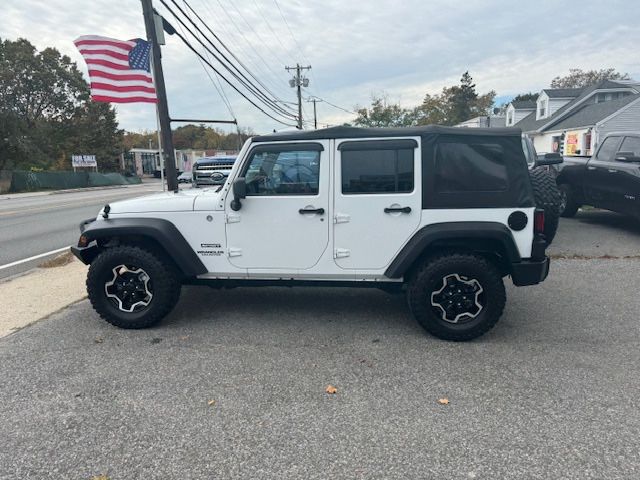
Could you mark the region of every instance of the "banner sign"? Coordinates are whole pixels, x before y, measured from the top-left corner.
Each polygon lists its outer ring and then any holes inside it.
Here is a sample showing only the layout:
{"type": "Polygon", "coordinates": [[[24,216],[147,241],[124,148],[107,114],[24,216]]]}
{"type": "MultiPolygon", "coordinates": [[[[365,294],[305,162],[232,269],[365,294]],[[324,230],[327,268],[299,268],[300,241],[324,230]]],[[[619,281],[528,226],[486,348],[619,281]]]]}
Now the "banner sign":
{"type": "Polygon", "coordinates": [[[97,167],[97,163],[95,155],[72,155],[72,165],[75,169],[75,167],[97,167]]]}

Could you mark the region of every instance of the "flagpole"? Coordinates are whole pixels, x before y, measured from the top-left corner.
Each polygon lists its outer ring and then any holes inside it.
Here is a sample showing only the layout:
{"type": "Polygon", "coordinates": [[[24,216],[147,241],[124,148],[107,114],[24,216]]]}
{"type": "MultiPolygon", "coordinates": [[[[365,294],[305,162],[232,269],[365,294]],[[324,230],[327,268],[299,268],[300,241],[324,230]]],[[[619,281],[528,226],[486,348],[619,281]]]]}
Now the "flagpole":
{"type": "Polygon", "coordinates": [[[156,113],[157,129],[158,145],[158,149],[160,160],[160,172],[161,178],[162,190],[165,191],[164,165],[164,156],[162,152],[161,136],[160,131],[160,127],[159,112],[156,104],[156,113]]]}
{"type": "Polygon", "coordinates": [[[151,57],[153,60],[153,75],[157,98],[157,105],[163,149],[162,156],[166,155],[167,190],[171,191],[178,192],[177,178],[172,136],[164,79],[162,68],[160,47],[158,41],[152,4],[152,0],[141,0],[147,40],[151,43],[151,57]]]}
{"type": "MultiPolygon", "coordinates": [[[[162,152],[161,132],[160,125],[160,115],[158,103],[156,103],[156,115],[157,133],[158,149],[158,153],[160,161],[160,173],[162,188],[163,191],[165,191],[164,165],[164,156],[162,152]]],[[[155,75],[152,75],[154,86],[157,90],[155,75]]],[[[150,58],[151,65],[153,70],[153,58],[150,58]]]]}

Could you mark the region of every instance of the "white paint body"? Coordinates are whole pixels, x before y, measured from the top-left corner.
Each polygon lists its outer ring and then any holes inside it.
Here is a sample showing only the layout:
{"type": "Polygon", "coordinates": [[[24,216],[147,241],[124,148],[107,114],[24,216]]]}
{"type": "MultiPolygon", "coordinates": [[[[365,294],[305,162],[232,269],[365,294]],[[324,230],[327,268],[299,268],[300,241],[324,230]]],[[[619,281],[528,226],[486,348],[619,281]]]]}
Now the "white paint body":
{"type": "MultiPolygon", "coordinates": [[[[320,179],[318,195],[250,196],[242,200],[242,209],[234,212],[230,206],[232,199],[231,184],[247,160],[250,141],[245,144],[225,184],[219,187],[160,194],[111,204],[109,218],[163,218],[174,224],[197,254],[209,272],[200,277],[211,279],[284,279],[395,282],[403,280],[385,278],[384,272],[405,245],[420,228],[430,225],[448,222],[497,222],[506,225],[509,215],[516,210],[524,211],[530,219],[526,229],[511,232],[522,259],[531,257],[534,208],[516,208],[422,209],[422,170],[420,137],[401,137],[415,139],[419,146],[414,151],[414,191],[409,193],[342,195],[341,189],[339,144],[350,139],[312,141],[324,145],[320,157],[320,179]],[[411,207],[411,213],[384,213],[384,207],[411,207]],[[324,208],[324,214],[300,214],[299,209],[324,208]]],[[[272,142],[290,144],[296,141],[272,142]]],[[[104,221],[100,214],[96,221],[104,221]]]]}

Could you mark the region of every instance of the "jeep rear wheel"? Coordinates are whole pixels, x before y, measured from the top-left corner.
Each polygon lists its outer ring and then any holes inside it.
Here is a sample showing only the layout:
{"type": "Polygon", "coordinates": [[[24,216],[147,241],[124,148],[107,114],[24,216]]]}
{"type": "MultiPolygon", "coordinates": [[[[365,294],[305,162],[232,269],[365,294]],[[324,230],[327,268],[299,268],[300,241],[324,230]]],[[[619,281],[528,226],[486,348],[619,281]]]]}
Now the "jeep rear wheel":
{"type": "Polygon", "coordinates": [[[149,327],[157,323],[172,310],[179,298],[181,285],[173,268],[160,260],[150,252],[139,247],[127,246],[118,246],[105,249],[91,264],[87,279],[87,289],[89,298],[94,308],[103,319],[120,328],[133,329],[149,327]]]}
{"type": "Polygon", "coordinates": [[[498,321],[503,311],[506,299],[502,276],[496,267],[484,258],[472,254],[460,253],[449,253],[428,258],[409,280],[408,301],[413,314],[422,327],[436,337],[447,340],[464,341],[479,337],[491,329],[498,321]]]}

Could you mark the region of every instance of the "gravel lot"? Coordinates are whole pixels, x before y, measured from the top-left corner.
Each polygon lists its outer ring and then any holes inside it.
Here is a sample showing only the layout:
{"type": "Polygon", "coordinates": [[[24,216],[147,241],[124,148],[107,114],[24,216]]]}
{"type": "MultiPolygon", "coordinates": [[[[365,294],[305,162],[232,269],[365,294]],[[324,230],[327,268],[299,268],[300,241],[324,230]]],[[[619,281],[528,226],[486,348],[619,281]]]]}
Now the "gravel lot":
{"type": "Polygon", "coordinates": [[[367,290],[309,289],[242,289],[218,291],[195,287],[185,288],[178,309],[160,327],[144,331],[122,331],[101,322],[86,301],[0,340],[0,439],[0,477],[4,479],[89,479],[102,473],[111,479],[290,478],[490,478],[640,478],[640,332],[639,259],[608,257],[638,255],[640,230],[635,223],[609,213],[587,212],[563,221],[553,255],[600,258],[554,260],[550,277],[543,285],[519,289],[509,285],[506,313],[495,329],[477,341],[463,344],[446,343],[424,334],[411,317],[403,297],[367,290]],[[335,396],[324,393],[328,384],[338,387],[335,396]],[[437,404],[439,398],[449,398],[449,405],[437,404]]]}

